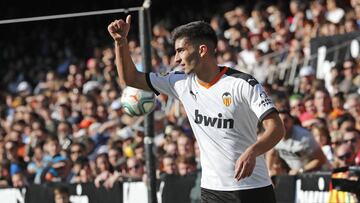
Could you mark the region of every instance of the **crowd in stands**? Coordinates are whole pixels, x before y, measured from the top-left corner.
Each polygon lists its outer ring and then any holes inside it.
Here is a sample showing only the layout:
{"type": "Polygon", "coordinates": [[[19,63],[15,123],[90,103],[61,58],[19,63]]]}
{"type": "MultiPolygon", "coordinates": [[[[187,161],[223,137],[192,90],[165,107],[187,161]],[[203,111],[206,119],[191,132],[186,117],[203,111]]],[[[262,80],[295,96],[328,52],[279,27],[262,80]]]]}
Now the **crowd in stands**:
{"type": "MultiPolygon", "coordinates": [[[[54,42],[44,35],[39,34],[39,46],[33,49],[41,51],[39,55],[21,47],[21,40],[2,53],[2,57],[7,60],[7,70],[2,77],[0,99],[0,187],[20,187],[34,183],[62,182],[75,183],[94,182],[96,186],[112,187],[115,182],[120,180],[142,180],[146,171],[144,149],[143,117],[131,117],[123,113],[119,99],[124,88],[118,81],[114,58],[114,53],[110,39],[100,47],[97,41],[97,30],[77,31],[73,36],[86,36],[87,46],[77,44],[75,39],[54,35],[54,42]],[[61,51],[57,51],[59,40],[67,47],[61,51]],[[85,54],[72,49],[77,46],[84,47],[85,54]]],[[[297,174],[307,172],[360,164],[360,98],[359,94],[360,82],[360,60],[350,58],[338,62],[331,69],[330,81],[317,79],[315,67],[299,65],[299,84],[297,90],[278,79],[279,67],[291,67],[294,60],[302,61],[310,57],[310,39],[321,36],[329,36],[359,31],[360,27],[360,0],[312,0],[306,1],[290,0],[290,15],[286,15],[277,5],[257,4],[252,10],[240,5],[228,11],[214,15],[210,22],[217,34],[219,40],[217,50],[219,64],[252,74],[262,83],[275,103],[287,130],[285,138],[266,156],[270,175],[297,174]],[[279,58],[274,60],[262,56],[280,53],[279,58]]],[[[157,105],[154,115],[155,141],[158,179],[173,174],[184,176],[197,173],[199,169],[199,151],[183,108],[179,102],[161,94],[157,99],[157,105]]],[[[152,29],[152,71],[167,72],[174,69],[174,53],[171,41],[170,30],[161,24],[155,24],[152,29]]],[[[129,45],[131,54],[137,66],[141,69],[141,51],[138,41],[131,39],[129,45]]],[[[98,32],[106,32],[106,24],[98,32]]]]}

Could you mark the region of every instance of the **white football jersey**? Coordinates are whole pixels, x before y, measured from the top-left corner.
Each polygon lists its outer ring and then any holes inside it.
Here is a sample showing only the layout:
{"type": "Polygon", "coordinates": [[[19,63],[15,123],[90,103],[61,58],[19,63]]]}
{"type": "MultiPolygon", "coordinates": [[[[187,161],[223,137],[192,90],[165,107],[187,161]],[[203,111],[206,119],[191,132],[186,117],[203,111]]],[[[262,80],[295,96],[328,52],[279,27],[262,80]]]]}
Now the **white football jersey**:
{"type": "Polygon", "coordinates": [[[271,184],[266,165],[264,156],[257,157],[255,168],[251,176],[239,181],[235,180],[235,164],[240,155],[251,145],[257,141],[257,127],[264,117],[270,113],[276,110],[272,101],[263,88],[252,76],[226,67],[220,67],[220,73],[210,85],[206,86],[197,80],[195,74],[186,74],[183,72],[171,72],[164,75],[153,73],[146,74],[147,83],[152,90],[157,94],[160,92],[179,99],[183,104],[193,131],[199,145],[202,170],[201,187],[213,190],[231,191],[236,190],[257,188],[267,186],[271,184]]]}

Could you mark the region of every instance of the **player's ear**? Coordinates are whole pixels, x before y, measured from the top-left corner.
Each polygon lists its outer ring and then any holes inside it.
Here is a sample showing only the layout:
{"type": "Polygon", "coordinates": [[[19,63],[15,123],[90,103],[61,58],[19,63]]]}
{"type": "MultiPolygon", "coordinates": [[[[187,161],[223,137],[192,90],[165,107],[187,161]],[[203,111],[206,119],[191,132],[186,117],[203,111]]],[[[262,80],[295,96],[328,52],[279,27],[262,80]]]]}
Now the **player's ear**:
{"type": "Polygon", "coordinates": [[[200,57],[206,56],[204,55],[207,54],[208,50],[208,47],[204,44],[201,44],[199,47],[199,53],[200,57]]]}

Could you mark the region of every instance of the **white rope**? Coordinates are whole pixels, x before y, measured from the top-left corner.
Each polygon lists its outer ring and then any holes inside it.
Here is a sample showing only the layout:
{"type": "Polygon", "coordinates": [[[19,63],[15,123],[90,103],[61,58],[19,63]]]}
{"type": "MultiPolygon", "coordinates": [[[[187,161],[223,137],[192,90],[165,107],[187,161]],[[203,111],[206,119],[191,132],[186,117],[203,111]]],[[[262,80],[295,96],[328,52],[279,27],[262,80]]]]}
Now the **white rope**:
{"type": "Polygon", "coordinates": [[[38,21],[56,19],[65,18],[80,17],[85,16],[100,15],[116,13],[126,13],[134,11],[138,11],[144,8],[142,7],[131,7],[133,8],[121,9],[114,9],[106,10],[94,11],[86,12],[74,13],[64,14],[52,15],[35,17],[21,18],[4,20],[0,20],[0,25],[3,24],[18,23],[25,22],[38,21]]]}

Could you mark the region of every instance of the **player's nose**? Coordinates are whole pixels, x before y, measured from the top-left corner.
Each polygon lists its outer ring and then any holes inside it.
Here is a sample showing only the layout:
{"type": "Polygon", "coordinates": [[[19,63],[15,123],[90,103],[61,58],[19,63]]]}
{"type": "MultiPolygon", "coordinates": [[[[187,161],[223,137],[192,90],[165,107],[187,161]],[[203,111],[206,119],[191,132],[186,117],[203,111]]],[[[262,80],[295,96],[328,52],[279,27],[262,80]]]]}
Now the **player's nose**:
{"type": "Polygon", "coordinates": [[[181,57],[180,59],[179,54],[176,53],[175,55],[175,59],[174,57],[176,63],[179,64],[181,61],[181,57]]]}

